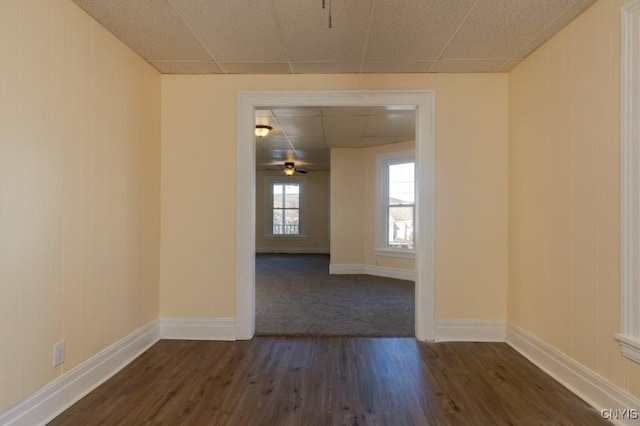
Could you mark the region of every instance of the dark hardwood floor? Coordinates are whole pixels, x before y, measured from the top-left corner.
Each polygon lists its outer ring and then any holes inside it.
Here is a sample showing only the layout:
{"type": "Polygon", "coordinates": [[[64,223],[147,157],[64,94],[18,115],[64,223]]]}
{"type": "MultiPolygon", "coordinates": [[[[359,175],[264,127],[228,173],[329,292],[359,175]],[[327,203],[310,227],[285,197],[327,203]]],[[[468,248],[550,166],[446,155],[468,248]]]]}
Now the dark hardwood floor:
{"type": "Polygon", "coordinates": [[[595,410],[503,343],[423,343],[410,338],[281,338],[259,337],[249,341],[231,342],[183,341],[160,341],[115,376],[56,418],[51,424],[56,425],[290,425],[579,425],[607,424],[595,410]]]}

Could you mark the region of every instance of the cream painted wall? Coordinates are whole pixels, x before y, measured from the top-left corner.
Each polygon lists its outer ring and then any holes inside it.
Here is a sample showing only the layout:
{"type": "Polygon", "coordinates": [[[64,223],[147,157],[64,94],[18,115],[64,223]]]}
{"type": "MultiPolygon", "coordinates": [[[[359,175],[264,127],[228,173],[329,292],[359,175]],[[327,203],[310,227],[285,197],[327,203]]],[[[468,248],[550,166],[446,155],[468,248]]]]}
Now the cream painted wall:
{"type": "Polygon", "coordinates": [[[365,159],[363,155],[363,149],[357,148],[334,148],[330,150],[332,171],[331,176],[330,212],[331,224],[330,228],[331,238],[330,263],[335,264],[364,264],[364,252],[365,228],[363,219],[364,215],[364,196],[366,184],[363,175],[365,168],[365,159]]]}
{"type": "Polygon", "coordinates": [[[283,177],[282,172],[256,171],[256,252],[263,252],[300,252],[308,251],[318,253],[329,253],[329,183],[330,173],[326,171],[312,171],[303,177],[306,181],[306,207],[303,211],[306,215],[306,239],[283,239],[265,238],[265,207],[264,203],[267,187],[265,187],[265,176],[272,176],[283,177]]]}
{"type": "Polygon", "coordinates": [[[158,316],[160,137],[160,75],[69,0],[0,0],[0,412],[158,316]],[[62,366],[52,368],[52,345],[61,340],[66,341],[66,360],[62,366]]]}
{"type": "Polygon", "coordinates": [[[375,251],[376,175],[376,155],[383,153],[408,150],[414,149],[414,141],[408,141],[399,143],[367,148],[340,148],[331,150],[332,172],[332,187],[337,189],[331,195],[331,210],[332,238],[331,263],[336,265],[343,264],[363,264],[410,270],[414,270],[414,260],[410,259],[376,255],[375,251]]]}
{"type": "Polygon", "coordinates": [[[619,128],[620,124],[619,69],[620,10],[623,0],[601,0],[510,72],[509,169],[510,253],[509,266],[508,319],[612,382],[640,397],[640,366],[622,357],[619,344],[614,340],[614,334],[619,331],[620,314],[619,305],[619,128]]]}
{"type": "Polygon", "coordinates": [[[390,89],[404,88],[434,89],[436,94],[435,128],[436,132],[436,315],[438,319],[504,320],[506,316],[507,260],[507,190],[508,78],[506,74],[347,74],[343,75],[224,75],[188,76],[166,75],[162,77],[162,207],[161,316],[233,317],[235,313],[235,235],[237,94],[242,90],[390,89]],[[218,209],[223,204],[229,209],[218,209]]]}

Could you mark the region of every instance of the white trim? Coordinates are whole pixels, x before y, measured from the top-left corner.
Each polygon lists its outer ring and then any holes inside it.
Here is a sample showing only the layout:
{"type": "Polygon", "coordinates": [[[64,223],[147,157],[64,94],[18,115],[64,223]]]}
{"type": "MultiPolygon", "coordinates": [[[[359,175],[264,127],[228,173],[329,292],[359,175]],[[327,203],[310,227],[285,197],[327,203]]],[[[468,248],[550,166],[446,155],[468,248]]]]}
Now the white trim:
{"type": "Polygon", "coordinates": [[[256,253],[272,253],[295,254],[330,254],[330,247],[313,247],[291,246],[263,246],[261,247],[256,247],[256,253]]]}
{"type": "Polygon", "coordinates": [[[445,320],[441,321],[436,321],[436,342],[504,342],[506,338],[506,321],[463,320],[445,320]]]}
{"type": "Polygon", "coordinates": [[[621,142],[620,155],[621,169],[620,184],[621,188],[620,201],[621,226],[620,230],[621,272],[620,270],[621,323],[618,337],[623,347],[623,355],[640,363],[640,279],[640,82],[637,77],[640,73],[640,0],[631,0],[621,9],[621,142]]]}
{"type": "Polygon", "coordinates": [[[118,372],[159,340],[159,320],[154,320],[106,348],[73,369],[59,377],[17,404],[0,414],[0,425],[37,425],[46,424],[72,405],[118,372]]]}
{"type": "Polygon", "coordinates": [[[169,318],[165,317],[160,319],[160,335],[162,339],[195,340],[204,340],[231,341],[236,340],[236,323],[234,318],[195,318],[187,317],[169,318]]]}
{"type": "Polygon", "coordinates": [[[433,90],[360,90],[338,91],[327,90],[323,91],[243,91],[238,93],[237,162],[236,251],[237,339],[251,339],[255,332],[255,173],[254,110],[258,108],[271,107],[322,106],[378,106],[397,105],[416,107],[415,157],[416,161],[416,221],[414,235],[416,250],[415,275],[416,279],[416,337],[420,340],[433,340],[435,335],[434,326],[434,307],[435,175],[435,94],[433,90]]]}
{"type": "Polygon", "coordinates": [[[361,274],[377,276],[397,279],[411,281],[415,281],[415,274],[413,270],[409,270],[397,268],[377,266],[378,265],[354,264],[329,264],[329,273],[332,275],[357,275],[361,274]]]}
{"type": "Polygon", "coordinates": [[[375,249],[374,252],[376,256],[383,257],[404,258],[411,259],[415,259],[415,251],[413,250],[409,251],[405,250],[396,250],[387,248],[385,249],[375,249]]]}
{"type": "MultiPolygon", "coordinates": [[[[508,323],[507,330],[507,343],[526,358],[582,399],[599,411],[605,409],[635,409],[640,411],[640,400],[564,354],[558,350],[518,327],[508,323]]],[[[613,421],[617,424],[637,424],[637,420],[628,422],[613,421]]]]}

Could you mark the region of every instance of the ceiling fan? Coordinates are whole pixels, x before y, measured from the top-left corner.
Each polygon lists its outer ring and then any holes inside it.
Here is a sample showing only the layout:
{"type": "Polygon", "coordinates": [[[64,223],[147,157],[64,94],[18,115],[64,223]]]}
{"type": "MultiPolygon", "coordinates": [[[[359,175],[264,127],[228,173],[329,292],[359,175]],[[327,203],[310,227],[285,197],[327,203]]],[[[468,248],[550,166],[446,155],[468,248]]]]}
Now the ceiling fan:
{"type": "Polygon", "coordinates": [[[304,167],[295,167],[295,166],[294,162],[285,162],[284,165],[283,170],[282,170],[285,175],[290,176],[294,174],[296,172],[304,174],[308,173],[308,169],[304,167]]]}

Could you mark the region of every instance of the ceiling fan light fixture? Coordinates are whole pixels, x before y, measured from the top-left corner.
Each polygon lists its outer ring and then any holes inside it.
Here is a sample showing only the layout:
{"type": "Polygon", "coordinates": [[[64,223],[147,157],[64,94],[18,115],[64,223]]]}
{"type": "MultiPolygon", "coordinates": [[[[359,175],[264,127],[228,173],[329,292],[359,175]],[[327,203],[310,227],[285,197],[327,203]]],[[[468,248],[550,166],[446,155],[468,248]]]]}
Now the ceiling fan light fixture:
{"type": "Polygon", "coordinates": [[[294,163],[292,162],[285,162],[284,168],[283,169],[283,173],[288,176],[292,176],[294,174],[295,170],[294,163]]]}
{"type": "Polygon", "coordinates": [[[265,125],[256,125],[255,128],[255,134],[256,136],[261,138],[267,136],[273,128],[271,126],[265,125]]]}

